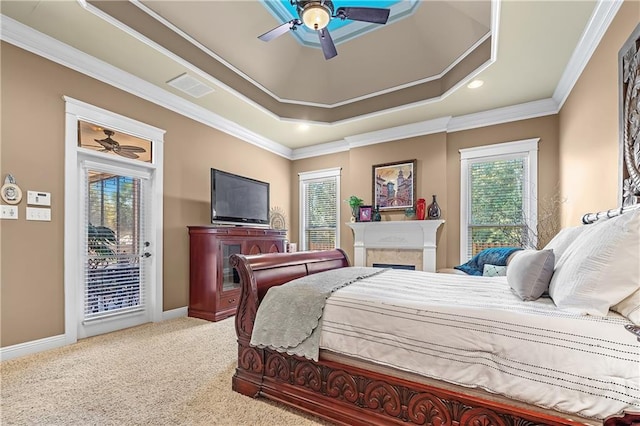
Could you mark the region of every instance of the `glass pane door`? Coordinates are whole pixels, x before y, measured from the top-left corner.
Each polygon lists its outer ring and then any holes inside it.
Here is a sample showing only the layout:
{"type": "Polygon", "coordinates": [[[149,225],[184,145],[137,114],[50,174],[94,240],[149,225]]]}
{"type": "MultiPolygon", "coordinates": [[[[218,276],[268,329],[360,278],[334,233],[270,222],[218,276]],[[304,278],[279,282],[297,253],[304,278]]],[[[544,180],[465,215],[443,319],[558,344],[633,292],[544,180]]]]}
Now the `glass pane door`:
{"type": "Polygon", "coordinates": [[[241,254],[241,243],[235,243],[221,242],[222,252],[223,252],[222,261],[223,262],[222,269],[223,278],[222,283],[222,292],[240,288],[240,281],[238,273],[231,265],[229,261],[230,256],[234,254],[241,254]]]}
{"type": "Polygon", "coordinates": [[[121,314],[144,310],[146,293],[144,284],[145,270],[141,262],[151,254],[145,251],[149,244],[145,242],[144,229],[144,189],[146,180],[135,177],[85,169],[86,186],[85,237],[86,248],[84,306],[83,315],[85,322],[121,314]]]}

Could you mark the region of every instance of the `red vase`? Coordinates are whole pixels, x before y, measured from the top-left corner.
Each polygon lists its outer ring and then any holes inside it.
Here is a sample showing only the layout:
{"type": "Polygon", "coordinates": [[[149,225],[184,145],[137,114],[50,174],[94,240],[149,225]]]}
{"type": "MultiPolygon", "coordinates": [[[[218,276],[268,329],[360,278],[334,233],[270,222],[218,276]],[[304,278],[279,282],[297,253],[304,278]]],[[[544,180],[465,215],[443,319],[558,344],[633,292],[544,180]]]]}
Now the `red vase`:
{"type": "Polygon", "coordinates": [[[421,198],[417,200],[416,205],[416,218],[419,220],[423,220],[425,219],[426,209],[426,203],[425,199],[421,198]]]}

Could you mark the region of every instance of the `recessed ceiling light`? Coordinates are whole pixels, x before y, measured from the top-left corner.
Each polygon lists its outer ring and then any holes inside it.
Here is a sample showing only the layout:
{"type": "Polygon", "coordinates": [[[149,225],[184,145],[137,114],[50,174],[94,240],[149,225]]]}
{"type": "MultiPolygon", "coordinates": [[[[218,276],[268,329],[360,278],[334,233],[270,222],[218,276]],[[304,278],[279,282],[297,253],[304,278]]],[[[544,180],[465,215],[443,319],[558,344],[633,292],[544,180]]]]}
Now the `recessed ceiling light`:
{"type": "Polygon", "coordinates": [[[467,85],[468,88],[473,89],[481,87],[484,83],[484,81],[482,80],[477,79],[475,80],[474,80],[467,85]]]}
{"type": "Polygon", "coordinates": [[[307,124],[299,124],[298,126],[298,130],[301,131],[306,131],[308,130],[310,126],[307,124]]]}

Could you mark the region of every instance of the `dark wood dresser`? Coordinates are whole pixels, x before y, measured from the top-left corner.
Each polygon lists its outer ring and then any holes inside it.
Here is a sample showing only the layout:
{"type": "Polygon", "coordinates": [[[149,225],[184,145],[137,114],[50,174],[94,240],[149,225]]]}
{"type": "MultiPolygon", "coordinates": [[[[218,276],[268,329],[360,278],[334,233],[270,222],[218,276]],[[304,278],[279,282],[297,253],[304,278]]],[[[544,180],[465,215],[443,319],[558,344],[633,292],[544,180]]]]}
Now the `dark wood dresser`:
{"type": "Polygon", "coordinates": [[[286,235],[286,231],[262,228],[210,226],[189,226],[190,246],[190,278],[188,316],[195,317],[211,321],[217,321],[235,315],[240,293],[239,278],[236,272],[229,264],[229,257],[233,254],[255,254],[275,252],[283,252],[286,235]]]}

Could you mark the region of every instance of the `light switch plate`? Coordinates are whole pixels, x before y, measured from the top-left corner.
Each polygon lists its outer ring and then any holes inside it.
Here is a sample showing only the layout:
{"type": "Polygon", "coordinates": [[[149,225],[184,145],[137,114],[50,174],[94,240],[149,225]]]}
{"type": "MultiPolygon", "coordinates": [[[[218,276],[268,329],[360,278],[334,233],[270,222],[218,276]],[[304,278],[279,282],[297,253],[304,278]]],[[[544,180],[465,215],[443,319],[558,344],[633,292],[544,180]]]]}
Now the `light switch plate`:
{"type": "Polygon", "coordinates": [[[3,219],[18,219],[18,206],[5,205],[1,205],[0,208],[0,218],[3,219]]]}
{"type": "Polygon", "coordinates": [[[35,221],[51,221],[51,208],[42,208],[26,207],[26,220],[35,221]]]}
{"type": "Polygon", "coordinates": [[[51,206],[51,193],[45,192],[31,191],[27,191],[27,204],[32,205],[51,206]]]}

